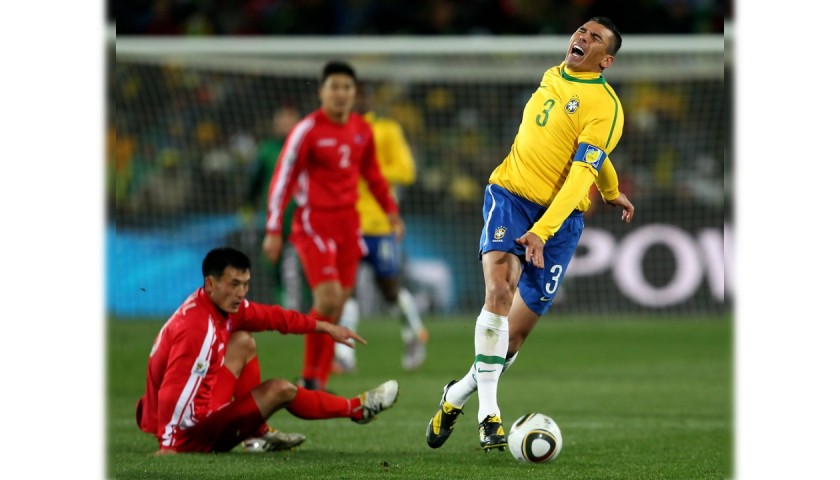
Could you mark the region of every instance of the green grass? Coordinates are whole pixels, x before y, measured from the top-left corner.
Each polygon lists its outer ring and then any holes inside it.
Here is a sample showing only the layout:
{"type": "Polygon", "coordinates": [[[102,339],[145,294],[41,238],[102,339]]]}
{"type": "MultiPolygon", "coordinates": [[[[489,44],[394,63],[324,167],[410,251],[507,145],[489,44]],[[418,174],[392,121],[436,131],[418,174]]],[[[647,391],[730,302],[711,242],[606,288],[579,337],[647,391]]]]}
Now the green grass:
{"type": "MultiPolygon", "coordinates": [[[[358,349],[359,373],[333,377],[328,388],[348,397],[393,377],[402,383],[398,404],[369,425],[357,425],[345,419],[303,421],[281,410],[268,421],[278,429],[306,433],[307,441],[295,451],[253,455],[236,450],[223,454],[155,456],[156,439],[139,431],[134,420],[134,404],[144,389],[145,361],[161,321],[109,321],[107,330],[106,471],[110,479],[275,479],[279,478],[312,479],[558,479],[731,479],[733,438],[732,413],[733,327],[731,318],[651,319],[575,319],[548,317],[541,320],[511,369],[501,378],[499,400],[506,428],[521,414],[536,410],[554,418],[562,429],[563,449],[556,461],[543,465],[518,464],[508,452],[483,453],[477,444],[477,396],[469,401],[453,435],[445,446],[434,451],[425,445],[425,429],[438,404],[443,384],[463,375],[473,359],[473,318],[426,319],[431,334],[428,361],[419,372],[405,373],[400,368],[401,341],[396,320],[363,320],[359,331],[370,343],[358,349]]],[[[302,337],[265,332],[256,335],[263,377],[297,378],[302,358],[302,337]]]]}

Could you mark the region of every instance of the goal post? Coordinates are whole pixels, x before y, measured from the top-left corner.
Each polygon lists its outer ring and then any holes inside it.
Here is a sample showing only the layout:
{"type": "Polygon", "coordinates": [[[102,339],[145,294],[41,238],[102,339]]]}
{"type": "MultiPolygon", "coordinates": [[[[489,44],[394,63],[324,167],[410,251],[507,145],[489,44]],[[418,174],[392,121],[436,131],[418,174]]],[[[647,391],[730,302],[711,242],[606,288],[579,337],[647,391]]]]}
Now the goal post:
{"type": "MultiPolygon", "coordinates": [[[[481,225],[482,190],[492,169],[504,158],[516,133],[525,101],[538,85],[544,71],[562,61],[569,37],[197,37],[157,38],[116,36],[112,31],[108,67],[108,289],[108,312],[124,316],[168,315],[200,281],[200,260],[209,248],[223,244],[239,247],[250,255],[254,264],[252,299],[272,302],[273,278],[260,254],[262,213],[245,208],[260,142],[270,136],[273,112],[281,105],[292,105],[304,114],[317,108],[318,75],[326,60],[341,59],[352,63],[360,80],[371,86],[375,111],[395,119],[403,126],[417,164],[417,182],[403,191],[400,205],[408,226],[404,245],[406,281],[426,313],[473,313],[482,307],[484,289],[477,248],[481,225]]],[[[638,209],[632,225],[621,224],[618,213],[596,201],[586,220],[588,227],[551,311],[590,314],[720,314],[732,308],[731,192],[725,177],[731,176],[731,86],[727,80],[729,35],[626,36],[614,66],[603,73],[622,100],[626,118],[624,134],[612,157],[624,188],[638,209]]],[[[370,307],[380,300],[363,287],[359,289],[370,307]]]]}

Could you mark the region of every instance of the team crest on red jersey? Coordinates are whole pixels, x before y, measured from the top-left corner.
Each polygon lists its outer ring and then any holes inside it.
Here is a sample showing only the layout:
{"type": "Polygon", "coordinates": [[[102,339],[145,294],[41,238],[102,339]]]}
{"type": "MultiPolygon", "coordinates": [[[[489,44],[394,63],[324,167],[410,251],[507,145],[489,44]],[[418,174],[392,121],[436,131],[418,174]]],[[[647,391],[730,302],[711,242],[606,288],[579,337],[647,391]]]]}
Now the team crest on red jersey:
{"type": "Polygon", "coordinates": [[[197,360],[195,363],[193,371],[194,374],[203,375],[207,373],[208,366],[208,362],[201,360],[197,360]]]}

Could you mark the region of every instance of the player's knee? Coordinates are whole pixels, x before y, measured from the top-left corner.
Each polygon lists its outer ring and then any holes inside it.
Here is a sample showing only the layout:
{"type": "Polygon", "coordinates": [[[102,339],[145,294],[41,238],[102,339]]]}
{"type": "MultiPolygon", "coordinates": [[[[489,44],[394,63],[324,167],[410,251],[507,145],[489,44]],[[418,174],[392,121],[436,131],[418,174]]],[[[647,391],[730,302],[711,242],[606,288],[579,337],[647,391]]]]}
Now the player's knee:
{"type": "Polygon", "coordinates": [[[489,282],[486,286],[486,296],[485,300],[487,305],[491,307],[509,307],[512,303],[513,293],[506,282],[489,282]]]}
{"type": "Polygon", "coordinates": [[[336,318],[340,315],[344,300],[343,293],[340,288],[317,288],[315,294],[315,309],[320,313],[327,316],[336,318]]]}
{"type": "Polygon", "coordinates": [[[236,354],[241,355],[244,357],[253,357],[256,353],[256,341],[254,337],[250,332],[242,331],[236,331],[231,334],[227,344],[227,352],[230,354],[236,354]]]}
{"type": "Polygon", "coordinates": [[[325,317],[332,319],[337,319],[341,314],[343,306],[341,302],[332,302],[325,301],[321,302],[316,302],[315,307],[314,307],[316,311],[325,317]]]}
{"type": "Polygon", "coordinates": [[[272,379],[265,382],[267,393],[271,397],[272,402],[280,405],[289,403],[294,399],[297,394],[298,388],[295,384],[284,379],[272,379]]]}

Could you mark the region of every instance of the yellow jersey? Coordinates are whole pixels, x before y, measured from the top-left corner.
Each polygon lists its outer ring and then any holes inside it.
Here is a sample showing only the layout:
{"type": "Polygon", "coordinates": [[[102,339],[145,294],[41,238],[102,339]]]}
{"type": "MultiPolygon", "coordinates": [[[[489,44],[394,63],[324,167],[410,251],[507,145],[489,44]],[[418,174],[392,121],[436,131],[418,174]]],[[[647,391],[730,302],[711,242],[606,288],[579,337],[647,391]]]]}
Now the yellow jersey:
{"type": "MultiPolygon", "coordinates": [[[[416,168],[414,158],[404,135],[402,127],[394,120],[376,116],[374,112],[368,112],[363,117],[372,127],[376,152],[382,174],[391,186],[393,198],[398,199],[394,190],[394,186],[407,186],[413,184],[416,178],[416,168]]],[[[359,187],[359,197],[357,206],[364,235],[384,236],[392,233],[392,227],[385,213],[370,191],[366,182],[360,178],[359,187]]]]}
{"type": "Polygon", "coordinates": [[[508,155],[490,176],[489,183],[496,184],[521,197],[549,208],[531,230],[545,241],[555,233],[568,215],[575,209],[585,211],[591,206],[587,193],[594,181],[605,198],[611,200],[618,197],[618,178],[608,156],[620,139],[624,124],[624,113],[617,95],[600,73],[572,72],[565,69],[565,62],[546,70],[541,83],[526,104],[519,129],[508,155]],[[580,168],[580,174],[571,175],[573,164],[580,168]],[[565,186],[564,194],[558,195],[565,186]]]}

